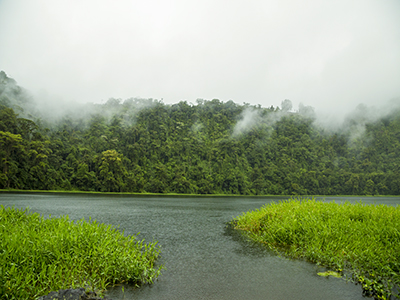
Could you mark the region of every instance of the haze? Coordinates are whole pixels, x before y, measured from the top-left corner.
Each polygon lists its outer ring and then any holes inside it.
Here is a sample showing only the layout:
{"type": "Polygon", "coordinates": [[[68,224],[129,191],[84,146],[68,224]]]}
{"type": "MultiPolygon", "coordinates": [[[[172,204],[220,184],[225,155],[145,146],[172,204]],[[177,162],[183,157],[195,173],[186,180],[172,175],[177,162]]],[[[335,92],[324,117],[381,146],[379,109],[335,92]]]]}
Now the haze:
{"type": "Polygon", "coordinates": [[[194,103],[198,98],[228,100],[240,103],[260,104],[265,107],[281,105],[283,99],[290,99],[295,109],[301,103],[315,107],[317,111],[335,111],[352,110],[360,103],[377,106],[400,95],[400,0],[306,1],[280,0],[265,1],[153,0],[142,1],[122,0],[117,1],[99,0],[70,1],[64,0],[0,0],[0,68],[21,85],[40,97],[46,97],[55,102],[103,102],[111,97],[124,99],[134,97],[162,99],[164,103],[174,103],[184,100],[194,103]]]}

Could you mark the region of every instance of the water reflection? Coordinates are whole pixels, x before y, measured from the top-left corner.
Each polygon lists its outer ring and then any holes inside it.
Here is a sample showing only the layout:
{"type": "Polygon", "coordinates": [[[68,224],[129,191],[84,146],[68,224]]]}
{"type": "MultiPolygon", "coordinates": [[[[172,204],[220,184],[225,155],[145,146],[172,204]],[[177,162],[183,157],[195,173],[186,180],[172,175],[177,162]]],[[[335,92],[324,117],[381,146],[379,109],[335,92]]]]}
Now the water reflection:
{"type": "Polygon", "coordinates": [[[233,251],[239,255],[261,257],[273,256],[277,256],[277,254],[261,244],[253,241],[249,239],[248,235],[244,231],[235,230],[231,224],[227,222],[225,229],[224,236],[228,236],[232,238],[233,241],[237,242],[241,246],[233,251]]]}

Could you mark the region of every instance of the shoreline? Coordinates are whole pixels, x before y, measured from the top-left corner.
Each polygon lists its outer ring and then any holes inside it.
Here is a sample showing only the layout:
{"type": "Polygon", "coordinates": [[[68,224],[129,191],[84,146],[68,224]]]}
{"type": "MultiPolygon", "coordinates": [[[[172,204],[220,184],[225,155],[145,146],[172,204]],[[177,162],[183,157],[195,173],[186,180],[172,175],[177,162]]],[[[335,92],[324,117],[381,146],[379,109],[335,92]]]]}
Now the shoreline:
{"type": "Polygon", "coordinates": [[[192,194],[170,193],[145,193],[123,192],[109,192],[87,191],[83,191],[51,190],[32,190],[10,189],[0,189],[0,193],[35,193],[58,194],[83,194],[106,195],[113,195],[147,197],[153,196],[162,197],[167,197],[171,196],[178,197],[232,197],[265,198],[278,197],[287,198],[298,198],[321,197],[345,197],[354,198],[358,197],[373,198],[400,197],[400,195],[252,195],[230,194],[192,194]]]}
{"type": "Polygon", "coordinates": [[[265,205],[257,209],[242,213],[230,222],[234,229],[244,231],[251,240],[264,245],[279,255],[295,259],[304,259],[326,268],[327,272],[318,273],[322,276],[329,276],[342,277],[345,273],[349,273],[346,278],[363,287],[363,295],[380,299],[388,299],[393,295],[399,296],[395,290],[398,286],[400,279],[398,273],[399,259],[398,252],[400,254],[398,229],[400,228],[399,206],[373,205],[366,205],[361,202],[355,203],[345,202],[341,204],[333,202],[328,203],[306,198],[301,200],[293,198],[286,201],[281,201],[265,205]]]}

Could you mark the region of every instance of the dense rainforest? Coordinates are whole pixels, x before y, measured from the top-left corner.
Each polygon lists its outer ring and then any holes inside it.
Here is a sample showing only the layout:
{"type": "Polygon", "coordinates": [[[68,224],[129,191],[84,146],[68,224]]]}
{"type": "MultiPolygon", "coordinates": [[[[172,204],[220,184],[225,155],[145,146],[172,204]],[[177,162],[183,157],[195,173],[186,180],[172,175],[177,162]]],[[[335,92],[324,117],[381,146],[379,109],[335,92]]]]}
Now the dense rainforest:
{"type": "Polygon", "coordinates": [[[0,77],[0,189],[70,190],[115,192],[134,192],[212,194],[273,195],[364,195],[400,195],[400,104],[394,100],[392,108],[378,118],[368,118],[370,109],[362,104],[335,129],[328,129],[318,123],[313,108],[301,105],[295,112],[289,100],[283,101],[281,107],[264,107],[247,104],[239,105],[232,101],[224,102],[217,100],[197,100],[195,105],[184,101],[171,105],[152,99],[110,99],[102,104],[81,104],[76,108],[65,108],[62,114],[52,110],[48,115],[38,107],[28,93],[2,71],[0,77]]]}

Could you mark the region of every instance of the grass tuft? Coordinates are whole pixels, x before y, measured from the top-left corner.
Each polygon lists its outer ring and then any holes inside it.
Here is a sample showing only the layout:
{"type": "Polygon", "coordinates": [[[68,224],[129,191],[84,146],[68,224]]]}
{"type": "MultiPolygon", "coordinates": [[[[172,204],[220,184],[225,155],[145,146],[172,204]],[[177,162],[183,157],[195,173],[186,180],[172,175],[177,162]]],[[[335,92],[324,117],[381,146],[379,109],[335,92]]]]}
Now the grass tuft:
{"type": "Polygon", "coordinates": [[[364,295],[378,299],[388,299],[392,296],[399,296],[394,294],[394,287],[400,286],[400,207],[391,207],[384,205],[366,205],[360,202],[353,204],[347,202],[339,204],[334,202],[326,203],[317,201],[313,199],[290,199],[276,203],[272,203],[264,206],[257,210],[245,213],[235,218],[232,222],[236,229],[248,231],[251,238],[265,244],[270,248],[289,257],[306,259],[332,269],[340,275],[344,272],[351,274],[350,279],[362,285],[364,295]]]}
{"type": "Polygon", "coordinates": [[[82,287],[95,291],[104,291],[107,287],[124,282],[139,285],[145,283],[152,283],[160,273],[162,266],[157,269],[154,265],[155,261],[159,255],[160,250],[156,242],[145,244],[143,240],[139,241],[136,236],[126,236],[115,227],[90,220],[69,221],[68,216],[45,219],[37,213],[31,213],[26,209],[5,208],[0,206],[0,299],[35,299],[54,290],[82,287]]]}

